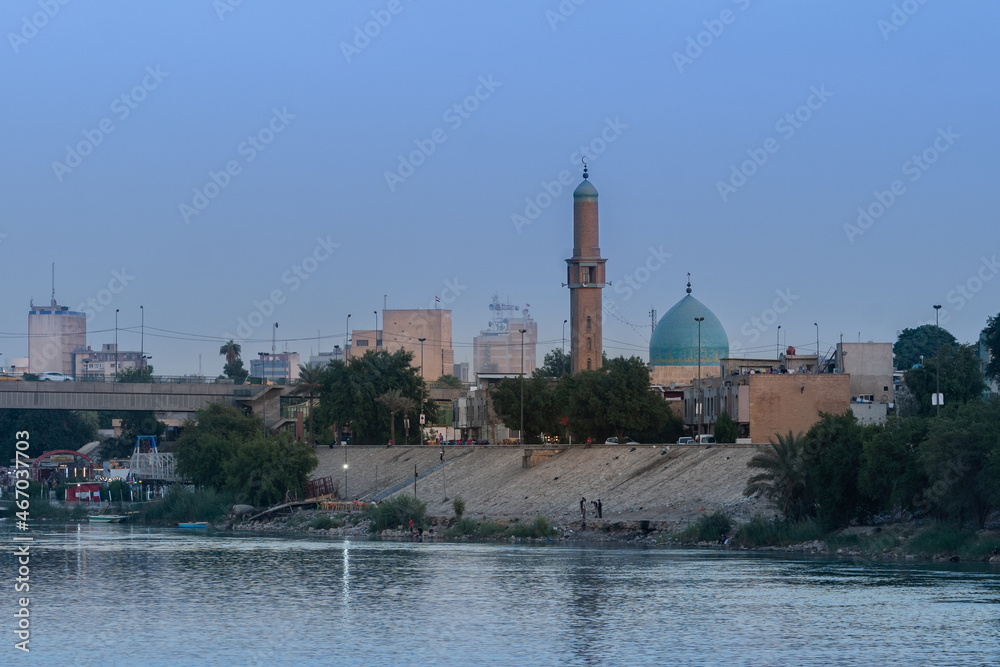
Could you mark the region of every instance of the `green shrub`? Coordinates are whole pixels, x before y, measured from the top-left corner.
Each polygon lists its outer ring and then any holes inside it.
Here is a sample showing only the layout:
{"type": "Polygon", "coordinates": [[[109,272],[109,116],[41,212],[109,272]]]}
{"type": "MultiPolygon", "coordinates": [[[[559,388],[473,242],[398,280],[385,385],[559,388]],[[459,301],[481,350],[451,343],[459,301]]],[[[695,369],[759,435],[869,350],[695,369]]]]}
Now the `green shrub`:
{"type": "Polygon", "coordinates": [[[461,519],[464,513],[466,506],[465,501],[460,497],[462,496],[457,496],[452,503],[452,507],[456,518],[461,519]]]}
{"type": "Polygon", "coordinates": [[[555,530],[544,515],[538,514],[532,524],[528,525],[519,525],[515,526],[510,530],[510,534],[516,537],[525,538],[540,538],[553,536],[555,530]]]}
{"type": "Polygon", "coordinates": [[[368,507],[365,511],[365,515],[370,521],[371,532],[376,532],[401,526],[405,527],[409,525],[409,520],[413,521],[414,526],[423,526],[426,522],[426,504],[413,496],[401,495],[382,502],[374,507],[368,507]]]}
{"type": "Polygon", "coordinates": [[[234,503],[231,496],[216,491],[210,488],[203,488],[192,491],[186,489],[180,485],[173,485],[163,499],[148,504],[141,512],[140,519],[147,522],[159,523],[211,521],[220,519],[229,513],[234,503]]]}
{"type": "Polygon", "coordinates": [[[908,550],[913,553],[931,556],[936,555],[957,554],[972,543],[975,539],[975,533],[970,530],[965,530],[951,524],[939,523],[917,535],[910,541],[908,550]]]}
{"type": "Polygon", "coordinates": [[[317,516],[307,524],[307,528],[311,528],[315,530],[326,530],[334,528],[341,528],[344,524],[344,516],[334,517],[327,515],[317,516]]]}
{"type": "Polygon", "coordinates": [[[821,539],[824,535],[822,528],[816,521],[809,519],[797,522],[768,519],[760,515],[756,515],[748,522],[737,527],[731,542],[736,546],[751,548],[770,546],[786,546],[821,539]]]}
{"type": "Polygon", "coordinates": [[[450,528],[448,530],[446,534],[450,537],[458,537],[471,535],[475,535],[478,528],[478,522],[470,518],[461,518],[450,528]]]}
{"type": "Polygon", "coordinates": [[[724,534],[728,535],[732,528],[731,517],[721,512],[717,511],[710,515],[703,514],[692,524],[679,534],[679,538],[685,541],[717,541],[724,534]]]}

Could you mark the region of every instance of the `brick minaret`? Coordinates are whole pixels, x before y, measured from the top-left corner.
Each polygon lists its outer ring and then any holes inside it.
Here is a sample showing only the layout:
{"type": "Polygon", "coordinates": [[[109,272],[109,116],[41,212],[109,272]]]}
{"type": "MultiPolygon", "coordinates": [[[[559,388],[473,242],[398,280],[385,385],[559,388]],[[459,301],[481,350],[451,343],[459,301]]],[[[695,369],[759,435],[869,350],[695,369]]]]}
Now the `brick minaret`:
{"type": "Polygon", "coordinates": [[[583,175],[584,181],[574,190],[574,246],[572,258],[566,260],[568,273],[567,284],[570,290],[571,354],[571,369],[573,373],[600,368],[602,364],[602,290],[605,286],[605,265],[606,259],[602,258],[599,245],[598,192],[588,179],[588,172],[585,164],[583,175]]]}

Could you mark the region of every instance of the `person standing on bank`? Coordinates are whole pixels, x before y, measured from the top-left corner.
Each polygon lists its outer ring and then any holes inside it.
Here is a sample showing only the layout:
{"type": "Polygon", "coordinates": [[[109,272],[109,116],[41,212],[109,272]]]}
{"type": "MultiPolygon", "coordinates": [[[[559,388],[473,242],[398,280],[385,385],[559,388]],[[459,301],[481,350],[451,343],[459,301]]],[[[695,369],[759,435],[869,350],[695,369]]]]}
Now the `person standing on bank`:
{"type": "Polygon", "coordinates": [[[586,501],[585,497],[581,497],[580,503],[579,503],[582,516],[582,520],[586,520],[586,501]]]}
{"type": "Polygon", "coordinates": [[[602,518],[602,510],[603,508],[601,499],[598,499],[596,504],[597,510],[597,514],[598,518],[602,518]]]}

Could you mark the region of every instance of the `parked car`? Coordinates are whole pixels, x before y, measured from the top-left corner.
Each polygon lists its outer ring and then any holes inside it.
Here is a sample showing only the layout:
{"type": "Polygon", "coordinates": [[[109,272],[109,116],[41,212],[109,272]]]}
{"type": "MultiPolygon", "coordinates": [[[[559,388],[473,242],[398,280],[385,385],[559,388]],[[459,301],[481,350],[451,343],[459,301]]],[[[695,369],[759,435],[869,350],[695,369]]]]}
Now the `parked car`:
{"type": "Polygon", "coordinates": [[[616,437],[609,437],[605,442],[605,444],[609,444],[635,445],[639,445],[639,443],[627,437],[621,441],[616,437]]]}
{"type": "Polygon", "coordinates": [[[6,373],[0,373],[0,381],[21,381],[24,379],[19,376],[6,373]]]}
{"type": "Polygon", "coordinates": [[[59,372],[43,372],[39,374],[38,381],[67,382],[71,382],[75,380],[72,376],[65,375],[59,372]]]}
{"type": "Polygon", "coordinates": [[[679,437],[676,444],[681,445],[686,445],[695,444],[695,441],[693,437],[689,437],[685,436],[686,437],[679,437]]]}
{"type": "Polygon", "coordinates": [[[696,442],[700,444],[717,444],[714,435],[710,434],[703,434],[696,437],[696,442]]]}

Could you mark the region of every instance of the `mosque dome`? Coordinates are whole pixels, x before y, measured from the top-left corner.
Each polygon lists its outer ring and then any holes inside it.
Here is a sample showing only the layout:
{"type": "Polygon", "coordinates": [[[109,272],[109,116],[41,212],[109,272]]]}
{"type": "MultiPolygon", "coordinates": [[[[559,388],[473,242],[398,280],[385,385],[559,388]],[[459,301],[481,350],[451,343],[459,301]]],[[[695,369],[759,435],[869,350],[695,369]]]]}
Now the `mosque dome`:
{"type": "Polygon", "coordinates": [[[717,365],[720,359],[729,356],[729,344],[728,337],[719,319],[703,304],[691,295],[691,287],[689,282],[686,296],[674,305],[658,322],[650,342],[650,366],[698,366],[699,332],[699,324],[694,318],[705,317],[700,326],[701,365],[717,365]]]}
{"type": "Polygon", "coordinates": [[[590,181],[585,178],[578,186],[575,190],[573,194],[575,200],[584,199],[584,200],[591,199],[596,199],[598,196],[598,192],[595,186],[590,181]]]}

